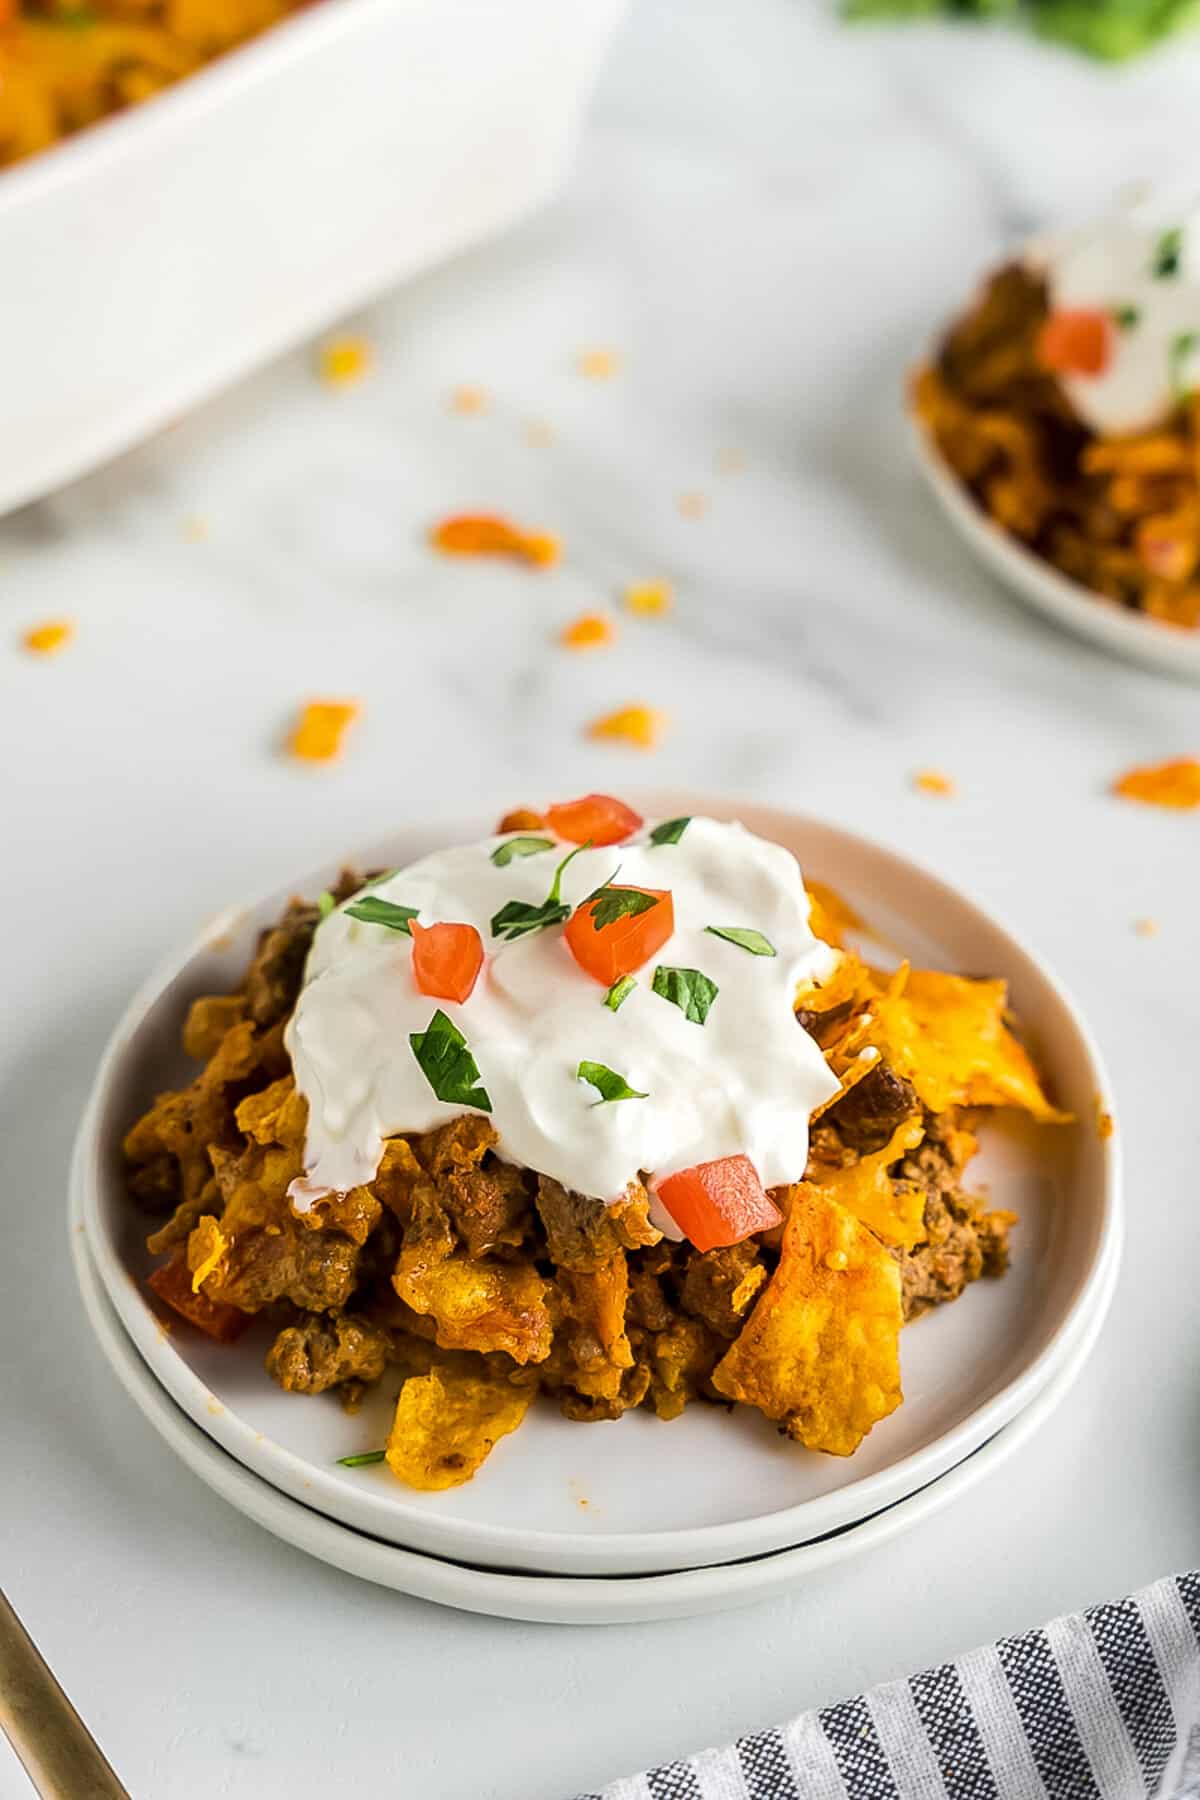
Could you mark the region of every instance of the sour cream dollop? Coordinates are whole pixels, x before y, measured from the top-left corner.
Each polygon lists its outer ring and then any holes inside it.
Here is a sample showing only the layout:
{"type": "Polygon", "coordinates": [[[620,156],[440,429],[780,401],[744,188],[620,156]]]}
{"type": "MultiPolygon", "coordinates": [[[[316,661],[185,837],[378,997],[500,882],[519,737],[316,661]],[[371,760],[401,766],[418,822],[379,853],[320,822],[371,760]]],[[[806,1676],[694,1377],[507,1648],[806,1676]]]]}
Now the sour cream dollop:
{"type": "Polygon", "coordinates": [[[1200,203],[1194,191],[1185,198],[1165,192],[1137,192],[1102,217],[1062,234],[1036,240],[1026,249],[1026,266],[1046,280],[1051,311],[1100,310],[1112,321],[1107,364],[1099,375],[1063,375],[1059,379],[1078,417],[1097,434],[1112,435],[1151,429],[1163,422],[1180,398],[1200,385],[1200,203]]]}
{"type": "Polygon", "coordinates": [[[492,936],[491,919],[508,901],[543,902],[568,844],[496,866],[497,837],[435,853],[371,887],[372,896],[417,909],[420,923],[465,922],[477,927],[488,956],[474,990],[462,1005],[429,998],[414,983],[411,938],[389,928],[352,919],[341,906],[319,924],[285,1041],[308,1113],[304,1179],[293,1184],[293,1204],[305,1211],[320,1195],[369,1182],[377,1172],[385,1137],[433,1129],[466,1110],[436,1097],[410,1043],[440,1008],[460,1031],[479,1068],[502,1158],[552,1176],[569,1189],[610,1204],[644,1171],[661,1177],[719,1157],[746,1154],[766,1188],[801,1178],[807,1159],[809,1115],[838,1088],[816,1044],[795,1020],[794,1005],[799,986],[828,975],[836,956],[813,933],[800,869],[792,854],[736,825],[695,816],[677,843],[652,844],[648,831],[617,847],[580,850],[563,871],[562,900],[574,908],[618,870],[620,885],[671,890],[676,928],[615,1012],[604,1003],[606,990],[574,961],[559,925],[508,942],[492,936]],[[651,988],[657,965],[700,970],[719,990],[702,1025],[651,988]],[[647,1097],[599,1103],[598,1089],[577,1078],[580,1062],[602,1063],[647,1097]],[[777,954],[759,956],[706,930],[711,925],[761,932],[777,954]]]}

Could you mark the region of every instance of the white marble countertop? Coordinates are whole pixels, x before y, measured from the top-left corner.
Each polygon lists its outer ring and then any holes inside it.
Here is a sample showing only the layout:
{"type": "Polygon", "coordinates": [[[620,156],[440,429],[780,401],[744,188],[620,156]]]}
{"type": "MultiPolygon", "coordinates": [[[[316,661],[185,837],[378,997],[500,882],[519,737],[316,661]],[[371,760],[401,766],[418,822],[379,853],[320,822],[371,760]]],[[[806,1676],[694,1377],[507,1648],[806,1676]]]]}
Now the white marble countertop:
{"type": "Polygon", "coordinates": [[[907,356],[1012,235],[1135,174],[1163,171],[1194,137],[1200,42],[1117,74],[996,33],[840,31],[817,0],[641,0],[605,74],[570,191],[540,219],[371,309],[376,373],[358,389],[329,392],[298,353],[106,471],[0,525],[0,741],[5,772],[0,1119],[6,1226],[1,1266],[2,1582],[138,1800],[398,1793],[447,1800],[550,1800],[1136,1585],[1200,1557],[1200,1347],[1196,968],[1200,819],[1129,807],[1105,791],[1126,764],[1200,749],[1198,695],[1063,637],[1010,602],[948,536],[907,463],[898,397],[907,356]],[[457,812],[642,780],[706,785],[817,811],[911,851],[973,889],[1038,945],[1079,996],[1111,1062],[1128,1156],[1131,1238],[1111,1326],[1064,1413],[968,1500],[879,1556],[832,1572],[795,1597],[718,1619],[610,1630],[525,1627],[452,1614],[356,1583],[276,1543],[200,1487],[160,1446],[88,1344],[67,1265],[63,1213],[68,1147],[95,1058],[125,996],[159,952],[226,901],[431,804],[457,812]],[[477,505],[562,532],[565,566],[548,574],[435,562],[422,543],[431,517],[477,505]],[[625,622],[615,649],[572,658],[554,645],[561,623],[633,580],[666,575],[678,591],[669,619],[625,622]],[[306,771],[275,753],[296,701],[316,691],[360,696],[367,714],[340,766],[306,771]],[[652,757],[587,742],[581,727],[599,711],[643,697],[672,712],[671,734],[652,757]],[[22,627],[60,612],[78,620],[77,642],[44,664],[16,649],[22,627]],[[595,344],[623,353],[617,379],[581,381],[573,358],[595,344]],[[910,772],[932,763],[958,781],[952,802],[915,794],[910,772]],[[489,413],[456,417],[446,397],[461,382],[489,390],[489,413]],[[682,517],[677,499],[694,490],[711,501],[704,518],[682,517]],[[531,418],[554,426],[552,445],[524,441],[531,418]]]}

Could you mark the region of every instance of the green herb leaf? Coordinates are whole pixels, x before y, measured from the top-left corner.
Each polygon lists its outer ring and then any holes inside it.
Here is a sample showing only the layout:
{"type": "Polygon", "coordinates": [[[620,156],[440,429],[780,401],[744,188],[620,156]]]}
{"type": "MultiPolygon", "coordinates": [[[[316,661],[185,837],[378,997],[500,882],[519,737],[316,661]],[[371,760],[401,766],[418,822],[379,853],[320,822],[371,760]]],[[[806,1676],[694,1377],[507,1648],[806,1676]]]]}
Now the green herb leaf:
{"type": "Polygon", "coordinates": [[[717,984],[698,970],[660,965],[655,969],[652,981],[652,991],[680,1008],[688,1020],[703,1025],[719,990],[717,984]]]}
{"type": "Polygon", "coordinates": [[[492,936],[501,936],[507,941],[513,941],[521,936],[565,922],[570,916],[571,908],[561,901],[561,880],[567,866],[581,851],[590,847],[591,839],[571,851],[558,865],[546,901],[536,906],[526,902],[510,901],[495,914],[491,921],[492,936]]]}
{"type": "Polygon", "coordinates": [[[1177,398],[1183,398],[1195,382],[1189,383],[1185,377],[1185,369],[1189,360],[1200,345],[1200,332],[1192,330],[1179,333],[1172,338],[1168,352],[1170,385],[1177,398]]]}
{"type": "Polygon", "coordinates": [[[691,815],[663,821],[650,832],[650,843],[655,846],[673,845],[679,842],[691,821],[691,815]]]}
{"type": "Polygon", "coordinates": [[[410,1033],[410,1042],[414,1055],[436,1096],[444,1102],[471,1107],[487,1112],[491,1112],[491,1102],[486,1090],[479,1086],[480,1073],[463,1035],[440,1008],[434,1014],[424,1033],[410,1033]]]}
{"type": "Polygon", "coordinates": [[[1158,279],[1177,277],[1181,271],[1183,227],[1176,226],[1164,231],[1157,241],[1151,265],[1151,274],[1158,279]]]}
{"type": "Polygon", "coordinates": [[[316,905],[320,922],[325,919],[336,909],[336,902],[333,894],[328,890],[323,890],[317,899],[316,905]]]}
{"type": "Polygon", "coordinates": [[[506,867],[516,858],[523,858],[537,854],[554,847],[554,840],[550,838],[524,835],[505,840],[491,852],[491,861],[498,867],[506,867]]]}
{"type": "Polygon", "coordinates": [[[636,978],[631,975],[624,975],[607,991],[603,1004],[614,1012],[618,1010],[624,1001],[637,985],[636,978]]]}
{"type": "Polygon", "coordinates": [[[395,903],[369,895],[364,896],[346,907],[345,912],[348,917],[365,922],[380,925],[402,933],[411,937],[410,921],[418,916],[419,909],[395,903]]]}
{"type": "Polygon", "coordinates": [[[709,926],[704,929],[709,933],[732,943],[757,956],[773,957],[777,955],[776,949],[766,937],[757,929],[709,926]]]}
{"type": "Polygon", "coordinates": [[[387,1453],[382,1448],[337,1459],[337,1466],[349,1468],[355,1468],[382,1463],[385,1459],[387,1453]]]}
{"type": "Polygon", "coordinates": [[[613,886],[618,869],[611,878],[588,895],[583,904],[592,906],[591,916],[594,929],[598,931],[624,917],[638,917],[659,904],[657,896],[635,888],[619,889],[613,886]]]}
{"type": "Polygon", "coordinates": [[[594,1086],[601,1095],[601,1099],[592,1105],[599,1105],[629,1099],[647,1098],[647,1094],[634,1090],[621,1075],[602,1064],[589,1061],[580,1061],[577,1072],[577,1079],[594,1086]]]}
{"type": "Polygon", "coordinates": [[[1130,304],[1122,304],[1111,308],[1111,316],[1119,328],[1123,330],[1129,330],[1133,328],[1140,322],[1141,310],[1137,306],[1130,304]]]}

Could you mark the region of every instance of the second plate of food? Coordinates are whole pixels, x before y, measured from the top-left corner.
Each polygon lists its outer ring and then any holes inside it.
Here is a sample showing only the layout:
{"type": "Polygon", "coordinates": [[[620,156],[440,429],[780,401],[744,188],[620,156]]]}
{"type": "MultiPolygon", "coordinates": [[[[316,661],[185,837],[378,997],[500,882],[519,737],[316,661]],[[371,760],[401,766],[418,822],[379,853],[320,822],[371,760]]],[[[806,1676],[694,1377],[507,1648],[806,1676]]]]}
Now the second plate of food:
{"type": "Polygon", "coordinates": [[[978,905],[904,857],[813,819],[702,795],[635,795],[636,814],[546,809],[489,834],[489,821],[405,827],[355,857],[361,881],[342,890],[333,864],[234,914],[161,968],[131,1004],[105,1055],[81,1130],[77,1163],[87,1235],[107,1291],[147,1366],[207,1434],[282,1493],[387,1541],[488,1567],[583,1574],[627,1574],[697,1567],[793,1545],[861,1519],[938,1477],[1029,1405],[1071,1353],[1120,1242],[1117,1140],[1102,1065],[1072,1002],[1036,958],[978,905]],[[622,1164],[661,1174],[600,1219],[579,1191],[618,1193],[622,1164]],[[783,1189],[780,1167],[802,1172],[808,1112],[814,1113],[806,1182],[783,1189]],[[818,893],[810,929],[797,863],[818,893]],[[422,1492],[398,1478],[454,1482],[422,1492]],[[319,905],[286,915],[297,892],[319,905]]]}

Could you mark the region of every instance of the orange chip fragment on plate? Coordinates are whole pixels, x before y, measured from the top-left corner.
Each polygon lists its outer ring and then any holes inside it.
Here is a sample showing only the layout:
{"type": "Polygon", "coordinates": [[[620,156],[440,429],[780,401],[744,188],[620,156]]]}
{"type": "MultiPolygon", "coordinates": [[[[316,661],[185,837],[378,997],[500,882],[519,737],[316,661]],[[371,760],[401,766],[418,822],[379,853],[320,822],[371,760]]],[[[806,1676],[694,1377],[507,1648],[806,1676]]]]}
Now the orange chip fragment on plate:
{"type": "Polygon", "coordinates": [[[902,1319],[900,1271],[889,1249],[851,1213],[804,1182],[788,1189],[787,1220],[778,1267],[737,1339],[713,1372],[712,1385],[727,1397],[756,1407],[807,1448],[850,1456],[873,1426],[901,1403],[899,1341],[902,1319]]]}
{"type": "Polygon", "coordinates": [[[625,608],[632,613],[644,616],[658,616],[670,610],[673,598],[671,585],[663,580],[630,584],[625,588],[623,597],[625,608]]]}
{"type": "Polygon", "coordinates": [[[409,1486],[425,1491],[443,1491],[470,1480],[499,1440],[519,1427],[534,1397],[534,1387],[515,1385],[486,1371],[467,1373],[454,1366],[434,1367],[426,1374],[409,1378],[401,1389],[386,1447],[386,1458],[390,1471],[409,1486]]]}
{"type": "Polygon", "coordinates": [[[936,769],[922,769],[913,775],[913,785],[918,791],[932,795],[943,797],[952,797],[956,791],[956,785],[951,777],[936,769]]]}
{"type": "Polygon", "coordinates": [[[664,712],[644,704],[635,704],[620,709],[595,720],[588,726],[588,735],[595,739],[622,741],[640,749],[652,749],[658,744],[666,728],[667,717],[664,712]]]}
{"type": "Polygon", "coordinates": [[[619,371],[621,360],[617,352],[607,348],[592,348],[580,353],[577,360],[577,372],[588,379],[609,379],[619,371]]]}
{"type": "Polygon", "coordinates": [[[61,619],[46,622],[28,629],[23,636],[22,643],[25,650],[35,655],[46,656],[54,654],[64,648],[74,635],[74,625],[70,620],[61,619]]]}
{"type": "Polygon", "coordinates": [[[583,650],[607,646],[615,640],[616,630],[614,622],[607,615],[598,613],[585,613],[566,626],[561,635],[561,642],[566,649],[583,650]]]}
{"type": "Polygon", "coordinates": [[[499,515],[479,514],[462,514],[448,517],[434,527],[430,535],[431,545],[443,554],[457,556],[509,556],[536,566],[551,566],[559,560],[561,553],[560,541],[550,533],[523,530],[499,515]]]}
{"type": "Polygon", "coordinates": [[[318,359],[318,371],[321,379],[326,385],[338,387],[350,385],[363,378],[370,366],[371,354],[369,343],[364,337],[346,334],[331,338],[321,346],[318,359]]]}
{"type": "Polygon", "coordinates": [[[1116,780],[1113,791],[1120,796],[1144,804],[1182,810],[1200,808],[1200,758],[1180,757],[1157,764],[1132,768],[1116,780]]]}
{"type": "Polygon", "coordinates": [[[293,757],[307,761],[330,761],[340,753],[346,731],[362,712],[359,703],[352,701],[312,701],[305,705],[289,739],[288,750],[293,757]]]}

